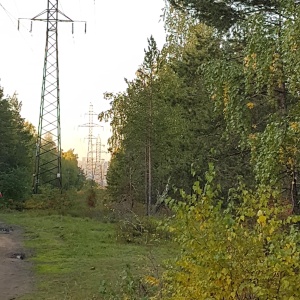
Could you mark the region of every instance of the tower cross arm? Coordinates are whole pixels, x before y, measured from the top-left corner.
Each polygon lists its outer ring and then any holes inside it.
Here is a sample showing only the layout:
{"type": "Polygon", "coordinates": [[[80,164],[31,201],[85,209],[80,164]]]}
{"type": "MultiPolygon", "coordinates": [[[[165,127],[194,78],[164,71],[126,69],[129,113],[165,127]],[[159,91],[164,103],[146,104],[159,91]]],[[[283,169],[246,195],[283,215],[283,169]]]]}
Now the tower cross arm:
{"type": "Polygon", "coordinates": [[[32,21],[36,21],[51,22],[68,22],[72,23],[72,35],[74,32],[74,23],[84,23],[85,25],[84,31],[86,34],[87,29],[87,25],[86,21],[78,20],[74,20],[69,17],[57,8],[58,2],[58,0],[57,0],[56,7],[50,8],[43,10],[43,11],[32,18],[18,18],[18,29],[19,31],[20,24],[20,20],[30,20],[31,22],[30,33],[32,30],[32,21]]]}
{"type": "Polygon", "coordinates": [[[85,22],[83,21],[75,21],[59,10],[57,9],[46,9],[34,17],[29,20],[36,21],[48,21],[49,19],[48,12],[56,12],[57,14],[57,15],[52,15],[55,16],[55,18],[50,19],[50,21],[67,22],[85,22]],[[64,19],[57,18],[58,15],[65,17],[64,18],[64,19]],[[45,15],[44,17],[42,16],[45,15]]]}

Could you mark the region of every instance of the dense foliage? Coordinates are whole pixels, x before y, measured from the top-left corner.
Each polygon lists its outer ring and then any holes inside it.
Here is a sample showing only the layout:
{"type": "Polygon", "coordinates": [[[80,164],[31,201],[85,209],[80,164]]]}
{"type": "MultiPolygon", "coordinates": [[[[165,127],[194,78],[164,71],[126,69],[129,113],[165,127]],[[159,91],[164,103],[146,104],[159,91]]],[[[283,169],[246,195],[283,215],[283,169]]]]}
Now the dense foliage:
{"type": "Polygon", "coordinates": [[[3,89],[0,89],[0,190],[5,198],[6,199],[13,199],[24,200],[31,192],[31,187],[33,156],[34,151],[33,144],[34,131],[32,126],[24,121],[24,119],[20,117],[21,104],[17,99],[16,95],[9,97],[4,97],[3,93],[3,89]]]}
{"type": "MultiPolygon", "coordinates": [[[[4,97],[2,87],[0,90],[0,191],[3,196],[1,199],[1,206],[4,202],[11,205],[14,202],[22,202],[27,199],[32,193],[32,174],[34,166],[34,156],[36,149],[35,145],[36,139],[36,133],[35,128],[21,117],[22,102],[19,102],[16,95],[4,97]]],[[[74,150],[70,149],[62,154],[62,170],[65,177],[63,181],[63,189],[66,190],[73,188],[81,188],[86,180],[82,170],[78,166],[78,156],[74,154],[74,150]]],[[[51,141],[51,135],[47,138],[51,141]]],[[[41,176],[48,176],[46,173],[41,176]]],[[[40,178],[45,181],[46,178],[40,178]]]]}
{"type": "Polygon", "coordinates": [[[125,91],[108,97],[112,105],[110,110],[100,114],[100,118],[110,120],[113,131],[111,140],[112,164],[108,175],[109,191],[114,200],[126,200],[132,203],[143,202],[147,207],[147,214],[153,214],[162,204],[172,208],[174,215],[168,227],[174,233],[183,253],[175,262],[171,262],[163,279],[153,278],[153,285],[164,285],[157,298],[172,299],[298,299],[297,282],[299,278],[299,235],[298,228],[300,204],[298,175],[300,162],[299,143],[300,126],[299,109],[300,46],[298,37],[300,33],[300,4],[293,0],[259,1],[244,1],[166,0],[164,17],[167,39],[163,49],[158,50],[153,37],[149,39],[144,61],[125,91]],[[209,165],[213,174],[214,184],[206,171],[209,165]],[[168,193],[172,201],[164,201],[168,193]],[[194,176],[200,179],[194,183],[194,176]],[[180,195],[175,192],[180,188],[180,195]]]}
{"type": "Polygon", "coordinates": [[[282,193],[282,201],[289,200],[295,213],[299,209],[298,200],[297,179],[299,160],[298,142],[299,124],[299,84],[298,80],[300,60],[297,36],[299,32],[299,7],[293,0],[283,1],[269,1],[266,6],[259,1],[222,1],[210,1],[210,5],[218,7],[224,6],[222,18],[210,13],[212,18],[231,22],[231,18],[226,15],[226,11],[239,10],[239,17],[234,20],[234,26],[223,26],[222,33],[214,22],[207,22],[211,27],[199,22],[197,13],[206,14],[204,7],[207,1],[171,1],[173,5],[166,3],[164,15],[167,34],[167,41],[162,50],[157,49],[154,37],[150,38],[144,61],[138,70],[135,79],[127,82],[128,86],[127,90],[114,95],[106,94],[112,105],[110,110],[100,114],[100,118],[110,120],[113,131],[111,141],[112,162],[108,176],[110,192],[114,199],[146,202],[148,207],[157,204],[166,187],[181,187],[188,191],[193,182],[191,168],[203,178],[209,162],[214,162],[216,170],[216,181],[221,185],[223,197],[229,190],[237,185],[238,179],[242,177],[247,187],[252,188],[259,184],[270,185],[282,193]]]}
{"type": "Polygon", "coordinates": [[[238,148],[238,135],[233,135],[229,141],[224,135],[226,125],[222,112],[215,110],[215,104],[209,98],[208,89],[204,86],[205,74],[201,69],[204,64],[223,55],[220,50],[220,41],[212,29],[202,24],[195,24],[173,11],[169,11],[166,22],[169,26],[178,30],[178,24],[183,23],[182,27],[185,43],[181,46],[182,35],[170,34],[168,42],[160,53],[157,49],[153,38],[149,38],[149,46],[145,53],[145,60],[137,72],[136,79],[128,83],[128,87],[125,92],[114,95],[107,95],[112,104],[112,108],[108,111],[101,114],[100,118],[110,119],[113,132],[111,139],[112,162],[108,175],[109,189],[115,200],[143,201],[149,205],[159,205],[159,200],[166,187],[177,186],[189,189],[193,181],[191,173],[191,167],[203,175],[207,167],[208,161],[213,160],[218,162],[217,167],[219,171],[218,178],[225,190],[232,186],[238,175],[250,176],[249,162],[250,158],[248,150],[243,151],[238,148]],[[174,16],[179,20],[174,24],[174,16]]]}
{"type": "Polygon", "coordinates": [[[72,188],[81,189],[86,181],[85,174],[84,176],[84,172],[78,165],[78,155],[74,153],[74,149],[69,149],[69,150],[65,152],[64,150],[62,153],[62,173],[64,177],[63,180],[63,190],[68,190],[72,188]]]}
{"type": "Polygon", "coordinates": [[[181,107],[174,105],[170,105],[169,100],[180,94],[180,84],[174,74],[164,62],[161,54],[157,47],[155,41],[152,36],[149,40],[149,46],[145,53],[145,59],[138,71],[136,79],[129,83],[126,92],[115,95],[106,95],[112,102],[112,108],[108,111],[101,114],[101,118],[111,119],[111,123],[113,130],[113,135],[110,140],[112,156],[108,177],[109,190],[114,198],[127,200],[132,203],[143,199],[147,204],[147,214],[149,214],[156,195],[164,190],[170,176],[178,177],[185,171],[183,154],[180,147],[184,147],[184,141],[185,125],[181,116],[181,107]]]}
{"type": "Polygon", "coordinates": [[[163,287],[161,293],[156,299],[227,299],[298,299],[300,295],[298,287],[298,282],[300,278],[299,269],[299,251],[300,234],[298,226],[299,216],[290,216],[290,205],[276,205],[278,194],[270,188],[259,189],[255,191],[247,190],[242,186],[231,192],[228,208],[226,210],[222,209],[222,198],[213,183],[214,171],[212,167],[207,174],[205,186],[198,181],[194,182],[192,194],[187,194],[181,191],[182,201],[176,202],[170,199],[169,203],[176,215],[166,227],[176,236],[175,240],[179,243],[182,251],[178,258],[169,262],[163,278],[156,278],[156,282],[160,282],[163,287]]]}
{"type": "MultiPolygon", "coordinates": [[[[187,11],[194,17],[205,23],[218,29],[218,30],[225,31],[240,21],[246,19],[250,15],[263,12],[265,14],[271,16],[281,7],[281,1],[267,0],[226,0],[222,1],[214,0],[167,0],[177,9],[187,11]]],[[[292,1],[295,3],[298,1],[292,1]]]]}

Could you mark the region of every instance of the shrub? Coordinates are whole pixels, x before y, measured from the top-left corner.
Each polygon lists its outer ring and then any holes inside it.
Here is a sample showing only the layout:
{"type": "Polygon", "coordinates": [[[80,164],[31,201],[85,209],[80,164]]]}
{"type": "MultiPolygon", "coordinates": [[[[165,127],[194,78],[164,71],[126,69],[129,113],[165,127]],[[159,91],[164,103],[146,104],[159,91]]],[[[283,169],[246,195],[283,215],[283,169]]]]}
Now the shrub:
{"type": "Polygon", "coordinates": [[[162,288],[163,299],[258,299],[300,299],[300,292],[298,285],[300,278],[300,253],[299,249],[300,241],[300,236],[297,224],[299,216],[289,215],[289,207],[276,204],[279,193],[268,188],[260,188],[254,192],[246,190],[242,187],[235,192],[231,204],[226,209],[222,208],[222,202],[218,197],[218,191],[212,189],[209,181],[202,190],[199,182],[195,182],[192,195],[188,195],[181,191],[182,201],[176,203],[173,199],[167,202],[176,214],[174,220],[166,226],[176,237],[175,239],[181,247],[181,255],[175,260],[170,262],[164,275],[163,290],[162,288]],[[238,206],[233,204],[239,202],[238,206]]]}
{"type": "Polygon", "coordinates": [[[24,206],[25,209],[29,209],[52,210],[59,212],[63,212],[69,210],[73,203],[72,200],[74,194],[70,191],[61,193],[60,189],[56,189],[49,185],[44,185],[46,186],[41,187],[41,193],[32,195],[29,199],[25,201],[24,206]]]}
{"type": "Polygon", "coordinates": [[[86,202],[88,206],[89,207],[94,208],[96,207],[97,197],[95,189],[91,188],[87,191],[87,195],[86,202]]]}
{"type": "Polygon", "coordinates": [[[147,216],[141,217],[133,213],[130,215],[126,216],[126,218],[119,220],[117,224],[117,236],[120,242],[144,244],[153,243],[157,241],[162,238],[164,239],[168,239],[170,235],[168,231],[163,229],[164,228],[159,228],[159,222],[157,218],[147,216]]]}

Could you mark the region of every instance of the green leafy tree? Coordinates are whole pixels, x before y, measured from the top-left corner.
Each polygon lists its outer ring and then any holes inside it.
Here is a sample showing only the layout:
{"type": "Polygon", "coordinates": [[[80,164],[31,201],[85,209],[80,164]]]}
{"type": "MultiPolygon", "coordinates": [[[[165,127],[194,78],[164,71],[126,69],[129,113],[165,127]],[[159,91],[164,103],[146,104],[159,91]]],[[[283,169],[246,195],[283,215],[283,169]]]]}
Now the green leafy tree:
{"type": "MultiPolygon", "coordinates": [[[[218,30],[225,31],[227,30],[238,22],[245,19],[250,15],[256,14],[258,12],[262,12],[268,16],[273,15],[280,6],[280,1],[266,0],[227,0],[223,1],[213,0],[167,0],[178,9],[188,11],[194,18],[198,18],[200,21],[205,23],[210,26],[217,28],[218,30]]],[[[297,1],[292,1],[295,3],[297,1]]]]}
{"type": "Polygon", "coordinates": [[[206,85],[217,110],[222,111],[226,124],[226,131],[228,136],[237,135],[239,139],[239,148],[245,151],[251,151],[251,161],[257,184],[270,184],[275,188],[279,188],[282,192],[282,202],[287,198],[293,204],[295,211],[299,211],[299,200],[296,181],[299,163],[299,154],[296,147],[297,141],[299,103],[297,90],[298,58],[294,55],[298,48],[298,43],[295,38],[296,31],[298,33],[299,7],[292,1],[277,1],[275,12],[272,19],[262,11],[240,23],[239,31],[234,33],[231,40],[223,42],[224,55],[219,59],[209,61],[206,66],[206,85]],[[233,49],[232,45],[239,45],[239,51],[227,52],[228,48],[233,49]]]}
{"type": "Polygon", "coordinates": [[[31,192],[32,169],[34,149],[34,131],[32,125],[25,122],[23,118],[20,117],[21,105],[15,94],[11,97],[4,98],[3,89],[0,89],[0,189],[6,200],[10,199],[18,201],[24,200],[31,192]]]}
{"type": "Polygon", "coordinates": [[[166,27],[169,37],[165,50],[169,59],[169,63],[178,78],[177,80],[180,84],[180,93],[170,99],[171,104],[182,107],[182,118],[186,123],[186,129],[184,142],[181,146],[181,150],[185,154],[184,165],[180,165],[180,170],[177,170],[178,174],[184,174],[185,183],[178,181],[179,186],[183,186],[187,189],[191,186],[193,179],[190,172],[191,165],[203,178],[208,161],[214,161],[217,171],[216,180],[222,185],[224,195],[237,183],[237,177],[242,176],[248,181],[249,185],[253,185],[254,177],[250,165],[250,152],[248,148],[243,149],[239,147],[240,137],[236,131],[226,135],[226,121],[221,110],[216,109],[214,97],[210,95],[210,83],[214,87],[220,73],[216,72],[213,80],[207,83],[206,78],[211,76],[207,69],[207,65],[223,62],[225,55],[229,56],[240,55],[240,42],[230,43],[224,47],[224,41],[214,29],[196,21],[182,12],[177,12],[170,7],[165,11],[166,27]],[[174,50],[179,39],[179,51],[174,50]],[[170,51],[175,54],[168,55],[170,51]],[[179,21],[175,23],[174,19],[179,21]]]}
{"type": "Polygon", "coordinates": [[[83,172],[79,167],[78,164],[78,155],[74,153],[74,149],[70,149],[67,151],[62,153],[62,172],[64,175],[63,185],[63,189],[66,190],[73,188],[75,188],[79,189],[83,186],[85,179],[83,172]]]}
{"type": "Polygon", "coordinates": [[[179,133],[182,127],[181,119],[178,108],[169,105],[167,98],[174,96],[177,90],[174,74],[169,75],[163,63],[160,59],[161,55],[157,48],[155,41],[152,37],[148,40],[149,46],[145,53],[145,59],[138,71],[136,79],[131,82],[127,81],[128,87],[125,93],[112,96],[112,109],[99,117],[110,117],[113,130],[113,134],[110,140],[113,154],[108,176],[109,189],[116,189],[112,194],[117,195],[119,190],[120,197],[124,199],[130,199],[131,203],[144,200],[147,208],[147,214],[151,214],[151,208],[155,203],[155,195],[164,189],[170,175],[170,161],[176,157],[178,148],[173,148],[174,144],[183,135],[179,133]]]}
{"type": "Polygon", "coordinates": [[[108,176],[109,189],[113,189],[113,194],[123,199],[144,199],[145,203],[155,204],[155,194],[163,192],[168,182],[173,186],[182,186],[187,189],[191,186],[193,179],[191,175],[191,165],[203,178],[207,164],[211,160],[216,162],[218,173],[217,177],[224,190],[224,195],[237,181],[237,176],[241,175],[253,182],[253,176],[249,166],[250,160],[250,152],[248,148],[244,151],[239,148],[240,136],[236,133],[231,135],[229,139],[225,134],[226,123],[223,117],[223,111],[215,110],[215,103],[211,101],[209,91],[205,85],[206,72],[204,68],[208,62],[222,59],[223,55],[221,48],[222,40],[216,35],[214,30],[204,25],[188,21],[185,15],[178,14],[178,19],[183,23],[179,26],[171,21],[176,12],[170,10],[165,17],[169,20],[167,24],[170,37],[167,43],[160,53],[158,63],[151,62],[152,49],[155,54],[155,45],[149,39],[149,47],[145,54],[145,61],[137,73],[137,78],[128,84],[127,92],[109,96],[112,104],[112,109],[107,112],[102,113],[100,117],[110,117],[113,130],[113,134],[110,141],[114,153],[108,176]],[[181,35],[173,32],[177,30],[183,30],[181,35]],[[179,38],[180,42],[176,50],[176,42],[179,38]]]}

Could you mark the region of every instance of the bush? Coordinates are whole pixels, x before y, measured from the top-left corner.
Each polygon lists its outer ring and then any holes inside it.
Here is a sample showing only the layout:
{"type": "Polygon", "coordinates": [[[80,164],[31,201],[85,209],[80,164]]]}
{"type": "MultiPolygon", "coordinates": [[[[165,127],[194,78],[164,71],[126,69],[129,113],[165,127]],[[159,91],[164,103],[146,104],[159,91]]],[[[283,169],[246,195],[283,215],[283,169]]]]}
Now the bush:
{"type": "Polygon", "coordinates": [[[91,188],[86,192],[88,192],[87,195],[86,202],[88,206],[88,207],[95,208],[96,206],[97,201],[97,197],[95,189],[91,188]]]}
{"type": "Polygon", "coordinates": [[[49,185],[44,185],[46,186],[41,187],[41,193],[32,195],[29,199],[25,201],[24,206],[25,209],[32,209],[49,210],[53,210],[59,212],[63,212],[69,210],[73,204],[72,199],[75,194],[70,191],[61,193],[60,189],[56,189],[49,185]]]}
{"type": "Polygon", "coordinates": [[[119,241],[129,243],[133,243],[144,244],[153,243],[161,239],[169,239],[170,235],[168,231],[164,230],[163,228],[159,228],[159,220],[153,217],[146,216],[140,217],[133,213],[132,214],[123,219],[120,219],[117,224],[117,236],[119,241]]]}
{"type": "Polygon", "coordinates": [[[170,199],[168,203],[175,213],[174,221],[165,226],[176,236],[175,240],[179,243],[182,251],[180,256],[170,263],[164,275],[163,290],[162,288],[163,299],[245,299],[300,299],[299,281],[300,277],[300,236],[298,228],[299,216],[290,215],[290,207],[277,205],[275,199],[279,200],[279,194],[267,188],[260,188],[254,192],[246,190],[242,187],[234,193],[228,208],[222,208],[222,202],[218,197],[218,191],[213,190],[209,181],[202,190],[198,181],[193,185],[193,195],[188,195],[181,191],[183,200],[178,203],[170,199]],[[233,203],[241,203],[238,207],[233,203]]]}
{"type": "Polygon", "coordinates": [[[3,198],[1,198],[2,204],[4,201],[4,206],[12,209],[17,208],[17,209],[22,208],[24,200],[31,194],[31,186],[30,177],[26,168],[16,168],[10,170],[5,173],[0,171],[0,184],[1,190],[0,190],[3,194],[3,198]]]}

